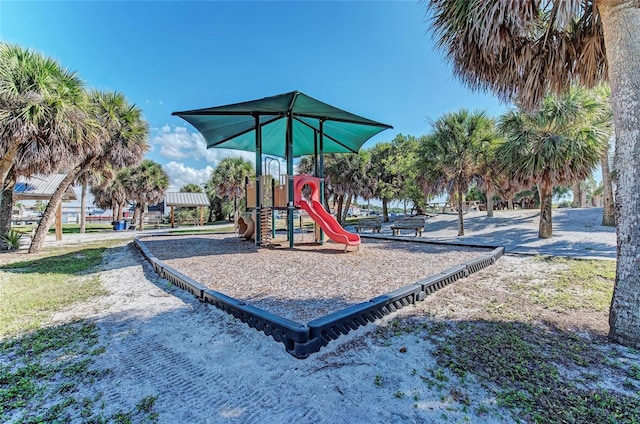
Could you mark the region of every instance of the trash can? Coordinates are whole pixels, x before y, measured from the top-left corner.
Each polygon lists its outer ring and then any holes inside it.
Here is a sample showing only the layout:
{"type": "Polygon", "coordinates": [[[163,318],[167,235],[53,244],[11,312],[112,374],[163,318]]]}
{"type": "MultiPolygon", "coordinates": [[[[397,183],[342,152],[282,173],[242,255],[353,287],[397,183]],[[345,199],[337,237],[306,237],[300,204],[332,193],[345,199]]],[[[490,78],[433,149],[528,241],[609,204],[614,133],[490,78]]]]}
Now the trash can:
{"type": "Polygon", "coordinates": [[[121,231],[125,229],[125,221],[123,220],[119,220],[121,221],[113,221],[113,229],[116,231],[121,231]]]}

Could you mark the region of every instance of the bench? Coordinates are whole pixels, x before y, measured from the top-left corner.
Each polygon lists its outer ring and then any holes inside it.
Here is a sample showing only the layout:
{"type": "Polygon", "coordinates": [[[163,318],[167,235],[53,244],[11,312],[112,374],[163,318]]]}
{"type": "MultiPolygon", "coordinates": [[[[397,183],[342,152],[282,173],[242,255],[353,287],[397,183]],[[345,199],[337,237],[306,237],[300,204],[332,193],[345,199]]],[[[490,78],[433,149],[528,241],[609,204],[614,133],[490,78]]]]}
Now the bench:
{"type": "Polygon", "coordinates": [[[411,229],[415,231],[415,236],[417,237],[422,235],[422,231],[424,227],[426,220],[424,216],[417,216],[415,217],[409,217],[400,219],[393,222],[390,226],[393,232],[393,236],[399,236],[400,230],[407,229],[411,229]]]}
{"type": "Polygon", "coordinates": [[[149,226],[153,225],[154,229],[158,229],[163,222],[163,218],[160,216],[149,216],[145,218],[145,224],[149,225],[149,226]]]}
{"type": "Polygon", "coordinates": [[[382,223],[381,219],[377,218],[368,218],[366,219],[360,219],[355,225],[355,229],[357,233],[362,229],[372,228],[372,233],[380,233],[381,229],[382,223]]]}

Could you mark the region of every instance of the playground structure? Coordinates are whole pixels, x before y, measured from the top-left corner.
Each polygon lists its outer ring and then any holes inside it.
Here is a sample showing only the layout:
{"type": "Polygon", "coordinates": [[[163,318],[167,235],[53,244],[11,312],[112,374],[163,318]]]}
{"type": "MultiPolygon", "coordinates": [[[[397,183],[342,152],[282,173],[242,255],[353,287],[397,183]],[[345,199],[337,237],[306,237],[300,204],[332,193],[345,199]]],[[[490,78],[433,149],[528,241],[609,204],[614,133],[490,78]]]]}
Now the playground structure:
{"type": "Polygon", "coordinates": [[[316,224],[320,226],[326,235],[334,241],[338,243],[345,244],[345,252],[348,246],[359,246],[361,242],[360,235],[346,231],[336,220],[333,216],[328,213],[320,202],[320,198],[319,194],[320,188],[320,182],[319,178],[308,175],[300,175],[294,177],[294,205],[301,208],[306,211],[316,224]],[[311,188],[311,195],[309,200],[303,198],[303,189],[306,184],[311,188]]]}
{"type": "MultiPolygon", "coordinates": [[[[313,155],[314,175],[319,178],[320,205],[324,200],[324,155],[332,153],[356,153],[368,139],[392,126],[362,117],[322,102],[296,90],[282,94],[233,104],[171,113],[184,119],[196,128],[205,138],[208,148],[224,148],[255,152],[255,196],[248,195],[247,199],[256,198],[253,208],[256,212],[255,227],[255,245],[269,244],[271,240],[262,237],[274,234],[273,217],[274,208],[287,208],[287,235],[290,248],[294,245],[294,181],[293,160],[297,157],[313,155]],[[263,155],[271,155],[286,161],[285,184],[280,184],[282,193],[286,193],[284,207],[281,198],[277,198],[274,190],[271,202],[265,202],[263,172],[263,155]]],[[[337,236],[345,231],[328,219],[313,202],[309,208],[325,230],[337,236]]],[[[318,242],[323,243],[324,231],[320,231],[318,242]]],[[[349,244],[356,245],[357,241],[346,236],[349,244]]],[[[267,179],[273,178],[267,173],[267,179]]],[[[248,203],[247,208],[253,207],[248,203]]]]}
{"type": "MultiPolygon", "coordinates": [[[[248,212],[241,214],[237,220],[238,235],[246,239],[255,239],[257,209],[260,210],[261,223],[260,227],[262,244],[269,244],[275,236],[275,211],[288,210],[288,183],[289,179],[287,175],[278,174],[276,186],[276,178],[271,175],[264,175],[259,179],[260,183],[259,193],[263,193],[259,208],[256,199],[256,185],[250,182],[246,181],[246,203],[248,212]]],[[[315,224],[321,231],[313,231],[316,236],[316,242],[322,243],[322,235],[325,234],[336,243],[345,244],[345,252],[349,246],[359,246],[361,242],[360,235],[346,231],[325,209],[320,201],[320,194],[321,184],[319,178],[308,175],[293,176],[294,207],[305,211],[313,220],[315,224]],[[307,185],[310,190],[309,198],[305,199],[303,192],[307,185]]]]}
{"type": "MultiPolygon", "coordinates": [[[[274,96],[221,106],[173,113],[193,125],[205,138],[208,148],[225,148],[254,152],[256,171],[254,184],[246,183],[246,207],[256,213],[242,215],[243,236],[249,236],[252,219],[256,246],[267,245],[275,234],[274,211],[287,210],[287,235],[290,248],[294,247],[294,212],[297,207],[305,210],[321,228],[316,239],[322,244],[324,233],[345,246],[359,246],[360,236],[345,231],[322,206],[324,200],[324,154],[356,153],[368,139],[392,126],[362,117],[327,104],[297,91],[274,96]],[[278,186],[270,172],[263,176],[263,154],[285,159],[287,172],[283,175],[278,172],[278,186]],[[293,159],[305,155],[313,155],[313,176],[307,175],[294,176],[293,159]],[[304,199],[305,186],[311,188],[311,194],[304,199]]],[[[298,358],[305,358],[339,337],[408,305],[414,304],[442,287],[494,263],[504,253],[504,248],[497,248],[486,256],[464,263],[391,292],[337,311],[303,324],[274,314],[211,289],[175,270],[155,257],[141,241],[136,238],[135,243],[157,272],[181,288],[188,291],[202,301],[213,305],[284,344],[286,351],[298,358]]]]}
{"type": "Polygon", "coordinates": [[[236,223],[239,236],[247,239],[251,239],[255,240],[255,212],[245,212],[239,216],[236,223]]]}
{"type": "Polygon", "coordinates": [[[268,245],[275,236],[275,215],[278,210],[287,210],[288,185],[287,176],[280,173],[280,164],[277,159],[266,157],[264,167],[270,171],[273,162],[278,163],[278,177],[276,178],[270,174],[262,175],[258,178],[258,187],[253,181],[245,180],[245,203],[247,211],[237,218],[236,224],[239,236],[248,239],[256,240],[256,230],[259,226],[261,244],[268,245]],[[260,217],[260,226],[256,225],[258,213],[260,217]]]}

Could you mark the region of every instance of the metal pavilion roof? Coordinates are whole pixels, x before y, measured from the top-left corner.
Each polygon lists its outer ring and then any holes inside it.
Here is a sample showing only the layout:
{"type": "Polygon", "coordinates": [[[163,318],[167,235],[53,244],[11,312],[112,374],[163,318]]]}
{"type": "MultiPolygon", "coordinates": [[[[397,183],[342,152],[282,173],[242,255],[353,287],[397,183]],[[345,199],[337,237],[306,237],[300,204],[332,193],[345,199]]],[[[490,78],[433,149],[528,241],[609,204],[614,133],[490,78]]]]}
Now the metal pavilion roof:
{"type": "Polygon", "coordinates": [[[165,202],[167,206],[186,207],[209,206],[210,203],[208,198],[205,193],[194,193],[172,192],[166,192],[165,195],[165,202]]]}
{"type": "MultiPolygon", "coordinates": [[[[64,174],[53,174],[48,176],[40,175],[34,175],[29,178],[19,177],[14,189],[14,198],[18,200],[46,200],[50,199],[62,181],[67,176],[64,174]]],[[[72,186],[68,188],[63,197],[63,200],[76,200],[79,199],[72,186]]]]}

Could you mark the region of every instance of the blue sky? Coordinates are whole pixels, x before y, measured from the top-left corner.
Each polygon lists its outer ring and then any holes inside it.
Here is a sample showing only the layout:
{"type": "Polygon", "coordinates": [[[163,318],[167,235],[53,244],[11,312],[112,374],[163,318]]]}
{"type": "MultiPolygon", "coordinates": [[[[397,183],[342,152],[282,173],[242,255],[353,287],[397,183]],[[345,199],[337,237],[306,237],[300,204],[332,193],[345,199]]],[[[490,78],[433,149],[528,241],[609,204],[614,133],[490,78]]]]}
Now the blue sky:
{"type": "Polygon", "coordinates": [[[34,2],[1,0],[0,5],[0,39],[39,51],[58,60],[62,65],[76,71],[90,88],[119,91],[142,109],[151,129],[149,158],[161,163],[170,176],[172,189],[188,183],[202,183],[221,159],[230,155],[254,159],[254,154],[218,149],[206,149],[204,140],[188,123],[170,114],[176,111],[223,105],[298,90],[332,105],[393,126],[370,140],[365,147],[381,141],[390,141],[399,133],[419,136],[428,133],[430,121],[457,109],[484,110],[496,117],[508,107],[489,94],[473,93],[454,78],[450,67],[435,49],[432,37],[427,28],[424,5],[414,1],[353,2],[244,2],[180,2],[158,1],[112,2],[86,1],[62,2],[34,2]]]}

